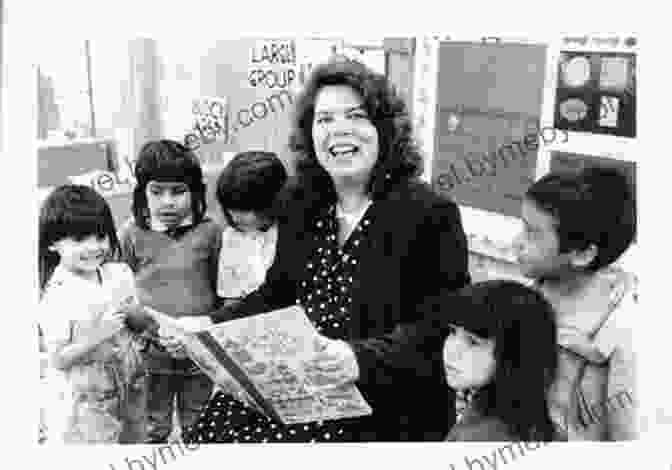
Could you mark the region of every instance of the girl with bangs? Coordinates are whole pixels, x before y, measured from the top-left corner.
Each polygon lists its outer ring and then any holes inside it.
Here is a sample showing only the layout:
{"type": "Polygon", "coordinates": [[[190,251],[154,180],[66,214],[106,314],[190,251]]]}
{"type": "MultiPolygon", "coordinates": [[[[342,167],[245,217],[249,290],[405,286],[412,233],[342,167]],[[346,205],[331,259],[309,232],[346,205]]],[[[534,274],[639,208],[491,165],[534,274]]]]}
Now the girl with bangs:
{"type": "Polygon", "coordinates": [[[457,422],[448,435],[447,441],[550,441],[559,439],[559,434],[548,413],[546,396],[556,374],[557,358],[554,343],[556,332],[553,309],[543,296],[532,289],[513,281],[494,280],[482,282],[466,288],[452,301],[438,303],[450,306],[451,314],[443,316],[440,325],[433,324],[444,339],[443,360],[446,382],[456,393],[457,422]]]}
{"type": "Polygon", "coordinates": [[[144,439],[144,400],[142,379],[144,375],[136,326],[140,313],[135,292],[133,274],[128,266],[114,261],[121,252],[110,209],[103,197],[87,186],[65,185],[56,189],[46,198],[41,209],[39,224],[39,244],[40,326],[49,356],[48,383],[50,387],[50,401],[46,411],[48,439],[65,443],[99,443],[138,442],[144,439]]]}

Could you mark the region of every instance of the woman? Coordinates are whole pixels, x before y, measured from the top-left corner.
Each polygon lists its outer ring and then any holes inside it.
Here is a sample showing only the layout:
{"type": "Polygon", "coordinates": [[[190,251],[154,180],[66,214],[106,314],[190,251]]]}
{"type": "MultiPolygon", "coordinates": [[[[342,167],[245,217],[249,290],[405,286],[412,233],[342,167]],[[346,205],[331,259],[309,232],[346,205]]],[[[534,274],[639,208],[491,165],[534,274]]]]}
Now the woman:
{"type": "Polygon", "coordinates": [[[276,258],[267,275],[266,283],[236,308],[224,308],[212,316],[218,322],[300,303],[328,345],[328,351],[350,366],[352,378],[375,412],[367,417],[288,426],[263,418],[222,392],[214,397],[186,439],[201,442],[268,442],[442,440],[454,420],[454,406],[434,374],[422,373],[423,361],[411,368],[397,352],[393,364],[386,357],[403,342],[406,327],[419,320],[416,308],[423,298],[444,288],[457,289],[469,283],[466,239],[457,205],[435,193],[417,178],[422,172],[422,158],[413,140],[407,108],[385,77],[356,62],[326,63],[315,69],[297,101],[290,147],[297,155],[297,181],[287,191],[279,233],[276,258]]]}

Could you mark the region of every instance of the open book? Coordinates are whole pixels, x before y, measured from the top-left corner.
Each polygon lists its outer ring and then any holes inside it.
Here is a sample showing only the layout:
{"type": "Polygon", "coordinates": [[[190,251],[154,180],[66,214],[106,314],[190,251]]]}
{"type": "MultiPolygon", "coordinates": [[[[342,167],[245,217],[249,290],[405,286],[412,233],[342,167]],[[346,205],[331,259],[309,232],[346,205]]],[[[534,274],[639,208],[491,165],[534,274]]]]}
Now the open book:
{"type": "Polygon", "coordinates": [[[318,334],[300,306],[293,306],[283,309],[217,324],[197,331],[192,331],[178,320],[150,308],[144,307],[159,323],[161,335],[182,338],[188,356],[219,386],[267,416],[286,424],[302,423],[362,416],[372,414],[372,409],[352,382],[343,384],[339,369],[323,370],[314,359],[320,347],[317,342],[318,334]]]}

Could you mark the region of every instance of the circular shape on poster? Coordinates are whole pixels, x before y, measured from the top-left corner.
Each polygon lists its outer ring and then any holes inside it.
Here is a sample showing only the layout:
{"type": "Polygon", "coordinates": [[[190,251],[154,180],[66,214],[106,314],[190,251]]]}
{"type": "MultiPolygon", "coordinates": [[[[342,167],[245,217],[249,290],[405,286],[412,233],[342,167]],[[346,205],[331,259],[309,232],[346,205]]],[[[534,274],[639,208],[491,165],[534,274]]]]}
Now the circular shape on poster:
{"type": "Polygon", "coordinates": [[[455,132],[459,126],[460,124],[460,119],[458,115],[454,113],[450,113],[447,119],[447,130],[450,132],[455,132]]]}
{"type": "Polygon", "coordinates": [[[563,70],[563,80],[565,85],[571,87],[579,87],[585,85],[588,81],[590,77],[590,63],[587,57],[583,56],[578,56],[570,59],[564,63],[563,70]]]}
{"type": "Polygon", "coordinates": [[[565,119],[571,122],[574,122],[582,120],[587,116],[588,107],[583,100],[575,98],[571,98],[560,103],[559,108],[560,115],[565,119]]]}

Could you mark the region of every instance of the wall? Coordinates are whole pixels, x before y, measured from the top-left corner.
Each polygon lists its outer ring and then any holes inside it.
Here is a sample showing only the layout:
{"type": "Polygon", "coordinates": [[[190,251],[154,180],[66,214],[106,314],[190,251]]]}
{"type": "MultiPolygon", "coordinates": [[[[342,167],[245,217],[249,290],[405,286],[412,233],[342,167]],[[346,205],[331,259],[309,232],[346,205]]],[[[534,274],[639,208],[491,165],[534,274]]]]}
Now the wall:
{"type": "MultiPolygon", "coordinates": [[[[277,90],[250,86],[251,53],[257,41],[253,38],[220,40],[202,44],[195,39],[177,38],[173,41],[163,40],[154,43],[141,39],[123,46],[130,51],[131,62],[127,62],[129,74],[134,78],[123,85],[128,92],[114,123],[119,129],[120,156],[133,155],[134,141],[158,133],[180,139],[185,117],[189,126],[191,99],[206,96],[223,98],[228,102],[229,116],[235,116],[241,110],[249,109],[255,103],[264,102],[277,90]],[[136,132],[132,127],[137,125],[146,128],[136,132]]],[[[433,135],[436,118],[427,112],[436,96],[438,65],[424,55],[435,39],[417,38],[413,40],[386,40],[385,45],[391,52],[387,64],[389,76],[409,98],[415,125],[426,144],[427,170],[425,177],[431,177],[432,141],[425,136],[433,135]]],[[[519,229],[518,218],[461,205],[462,220],[469,237],[471,256],[470,262],[476,279],[486,276],[518,277],[510,244],[519,229]]],[[[233,138],[209,144],[208,152],[219,157],[219,164],[212,167],[208,177],[212,189],[216,172],[236,150],[262,147],[275,151],[288,162],[290,158],[285,146],[290,115],[288,106],[276,113],[269,113],[262,119],[257,119],[247,127],[239,126],[233,138]]],[[[633,161],[639,165],[638,139],[569,132],[567,142],[540,143],[535,174],[537,178],[549,171],[551,151],[558,150],[633,161]]],[[[543,92],[540,127],[553,127],[553,107],[557,82],[557,61],[560,51],[567,48],[560,37],[503,38],[504,41],[542,43],[548,46],[543,92]]],[[[307,63],[309,58],[327,57],[336,40],[297,42],[297,62],[307,63]]],[[[116,214],[129,214],[130,198],[119,196],[111,201],[116,214]]],[[[634,245],[626,255],[622,263],[635,267],[637,249],[634,245]]],[[[480,41],[480,37],[451,38],[463,41],[480,41]]],[[[210,194],[210,208],[216,207],[210,194]]]]}
{"type": "Polygon", "coordinates": [[[163,70],[160,83],[163,111],[164,133],[171,138],[183,139],[190,126],[191,99],[209,97],[224,101],[228,110],[228,121],[225,132],[214,142],[204,145],[197,150],[204,162],[216,161],[222,153],[256,149],[274,151],[292,168],[292,159],[287,147],[293,97],[301,84],[304,73],[313,63],[329,58],[336,40],[302,40],[249,38],[218,40],[210,44],[192,44],[185,50],[165,41],[158,41],[158,59],[163,70]],[[269,74],[267,80],[261,80],[258,71],[269,74]]]}
{"type": "MultiPolygon", "coordinates": [[[[520,279],[510,243],[520,230],[520,222],[517,217],[461,205],[460,208],[464,226],[469,240],[470,264],[475,280],[490,277],[502,277],[520,279]]],[[[436,109],[438,87],[440,39],[448,36],[442,35],[416,37],[413,92],[413,122],[426,159],[424,179],[431,182],[433,158],[435,154],[434,139],[437,123],[436,109]]],[[[628,161],[640,166],[643,153],[639,152],[639,139],[569,131],[566,139],[557,139],[551,142],[540,141],[535,174],[535,180],[549,171],[552,152],[556,151],[605,157],[618,161],[628,161]]],[[[554,128],[554,107],[557,82],[557,65],[561,50],[572,50],[573,46],[558,35],[545,37],[529,38],[500,37],[497,41],[527,44],[544,44],[547,49],[539,129],[554,128]]],[[[634,272],[638,272],[642,262],[639,245],[635,244],[619,259],[619,264],[634,272]]],[[[615,50],[598,38],[585,37],[582,44],[573,48],[592,50],[615,50]]],[[[483,40],[480,36],[455,37],[451,36],[450,41],[467,41],[479,43],[483,40]]],[[[637,53],[639,48],[626,45],[622,39],[620,49],[637,53]]]]}

